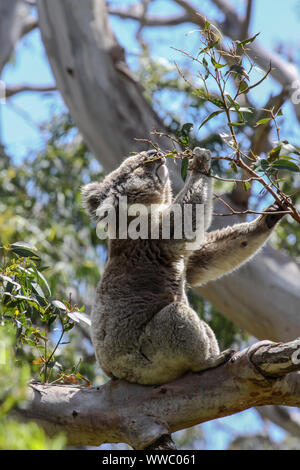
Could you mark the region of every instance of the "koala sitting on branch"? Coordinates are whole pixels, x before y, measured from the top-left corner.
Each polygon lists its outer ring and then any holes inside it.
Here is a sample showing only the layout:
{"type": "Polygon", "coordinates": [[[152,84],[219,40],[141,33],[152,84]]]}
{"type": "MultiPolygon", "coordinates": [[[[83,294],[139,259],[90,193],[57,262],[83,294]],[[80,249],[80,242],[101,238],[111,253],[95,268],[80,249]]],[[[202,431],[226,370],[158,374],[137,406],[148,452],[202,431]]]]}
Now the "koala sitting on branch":
{"type": "MultiPolygon", "coordinates": [[[[151,216],[152,228],[156,229],[156,237],[125,237],[118,223],[115,235],[109,239],[109,259],[100,283],[97,288],[92,314],[92,324],[91,333],[97,359],[104,372],[110,377],[142,384],[161,384],[174,380],[188,371],[200,371],[217,366],[230,358],[233,351],[220,351],[214,333],[189,305],[185,291],[186,285],[199,286],[234,270],[251,258],[266,241],[283,214],[277,213],[281,209],[274,204],[267,210],[275,214],[262,215],[253,221],[239,224],[208,233],[212,215],[212,192],[213,180],[210,176],[211,155],[207,149],[195,148],[189,177],[180,193],[174,198],[172,194],[166,159],[155,151],[142,152],[128,158],[100,183],[90,183],[82,189],[84,206],[95,221],[101,221],[103,211],[118,210],[122,197],[126,197],[129,213],[134,204],[143,204],[147,209],[145,218],[150,220],[151,206],[156,208],[155,217],[151,216]],[[183,209],[190,205],[191,228],[188,239],[183,229],[181,237],[174,236],[178,225],[183,226],[183,215],[179,221],[174,208],[183,209]],[[163,237],[163,220],[169,220],[169,237],[163,237]],[[197,205],[203,209],[197,218],[197,205]],[[200,231],[204,236],[198,237],[200,231]]],[[[128,225],[132,220],[132,215],[127,220],[128,225]]]]}

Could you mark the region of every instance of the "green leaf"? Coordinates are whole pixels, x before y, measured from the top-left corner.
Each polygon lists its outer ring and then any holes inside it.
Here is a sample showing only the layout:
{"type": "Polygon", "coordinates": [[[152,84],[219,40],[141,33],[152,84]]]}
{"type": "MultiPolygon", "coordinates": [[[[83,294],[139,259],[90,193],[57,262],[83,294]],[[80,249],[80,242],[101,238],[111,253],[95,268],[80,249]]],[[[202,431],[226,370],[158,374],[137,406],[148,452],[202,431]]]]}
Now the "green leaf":
{"type": "Polygon", "coordinates": [[[199,130],[210,120],[214,117],[226,111],[224,110],[219,110],[217,111],[216,111],[212,113],[203,121],[199,127],[199,130]]]}
{"type": "Polygon", "coordinates": [[[248,89],[248,85],[246,81],[245,80],[241,80],[239,87],[240,92],[242,93],[246,93],[248,89]]]}
{"type": "Polygon", "coordinates": [[[260,119],[260,120],[256,122],[256,126],[258,126],[262,124],[267,124],[270,120],[271,122],[272,118],[263,118],[265,119],[260,119]]]}
{"type": "Polygon", "coordinates": [[[202,54],[207,52],[218,45],[219,44],[219,40],[216,41],[210,44],[206,47],[201,50],[199,51],[201,52],[199,52],[197,57],[202,54]]]}
{"type": "Polygon", "coordinates": [[[244,183],[244,187],[245,191],[248,191],[251,187],[251,186],[250,182],[246,181],[244,183]]]}
{"type": "Polygon", "coordinates": [[[181,174],[183,181],[185,181],[187,176],[188,168],[189,164],[189,160],[188,157],[185,156],[182,160],[181,169],[181,174]]]}
{"type": "Polygon", "coordinates": [[[62,311],[65,311],[66,313],[67,309],[66,306],[60,301],[59,300],[55,300],[51,302],[53,306],[62,311]]]}
{"type": "Polygon", "coordinates": [[[208,94],[202,90],[194,90],[193,93],[194,94],[202,99],[206,101],[208,101],[214,104],[218,107],[224,109],[225,107],[225,106],[222,100],[214,97],[208,94]]]}
{"type": "Polygon", "coordinates": [[[235,41],[237,42],[237,46],[242,48],[246,45],[253,42],[257,37],[260,33],[255,34],[254,36],[243,41],[235,41]]]}
{"type": "Polygon", "coordinates": [[[278,159],[279,157],[282,146],[283,145],[280,145],[273,149],[272,149],[270,153],[269,152],[268,160],[269,162],[273,162],[273,161],[278,159]]]}
{"type": "Polygon", "coordinates": [[[230,112],[231,111],[237,112],[242,123],[244,121],[243,113],[253,113],[253,110],[248,107],[241,107],[239,103],[232,98],[229,93],[225,93],[225,96],[232,106],[232,108],[230,108],[230,112]]]}
{"type": "Polygon", "coordinates": [[[41,297],[45,299],[45,296],[43,291],[39,284],[38,284],[35,282],[31,282],[31,285],[34,291],[41,297]]]}
{"type": "Polygon", "coordinates": [[[278,170],[287,170],[293,172],[300,172],[300,167],[296,164],[293,162],[289,161],[285,159],[280,159],[273,163],[272,164],[272,168],[278,170]]]}
{"type": "Polygon", "coordinates": [[[247,123],[243,122],[229,122],[228,124],[232,126],[243,126],[247,123]]]}
{"type": "Polygon", "coordinates": [[[73,311],[75,312],[68,312],[68,316],[74,321],[79,323],[81,321],[85,323],[90,326],[91,326],[91,322],[90,318],[86,315],[77,311],[73,311]]]}
{"type": "Polygon", "coordinates": [[[225,67],[226,67],[227,64],[221,64],[217,62],[216,61],[212,56],[211,61],[212,65],[216,68],[214,69],[219,69],[225,67]]]}
{"type": "Polygon", "coordinates": [[[37,251],[36,247],[33,245],[26,242],[22,242],[24,241],[20,242],[16,242],[10,245],[13,247],[20,247],[28,249],[32,251],[37,251]]]}
{"type": "Polygon", "coordinates": [[[203,31],[206,32],[209,30],[211,23],[206,20],[205,23],[203,31]]]}
{"type": "Polygon", "coordinates": [[[46,292],[48,296],[51,296],[51,290],[47,281],[43,274],[40,271],[36,270],[35,269],[36,276],[38,283],[46,292]]]}
{"type": "Polygon", "coordinates": [[[208,80],[206,79],[208,78],[210,73],[208,63],[205,57],[204,57],[202,61],[203,66],[205,67],[206,73],[204,79],[204,80],[208,80]]]}
{"type": "Polygon", "coordinates": [[[32,245],[29,244],[25,242],[18,242],[11,245],[10,246],[10,250],[14,253],[21,257],[39,258],[39,257],[36,253],[36,248],[32,245]]]}
{"type": "Polygon", "coordinates": [[[240,107],[239,111],[242,113],[249,113],[253,114],[254,111],[252,111],[254,110],[248,107],[240,107]]]}
{"type": "Polygon", "coordinates": [[[21,288],[21,285],[13,280],[11,277],[4,275],[0,274],[0,279],[1,279],[5,282],[6,282],[10,285],[11,285],[9,290],[11,293],[12,287],[14,287],[18,290],[22,289],[21,288]]]}

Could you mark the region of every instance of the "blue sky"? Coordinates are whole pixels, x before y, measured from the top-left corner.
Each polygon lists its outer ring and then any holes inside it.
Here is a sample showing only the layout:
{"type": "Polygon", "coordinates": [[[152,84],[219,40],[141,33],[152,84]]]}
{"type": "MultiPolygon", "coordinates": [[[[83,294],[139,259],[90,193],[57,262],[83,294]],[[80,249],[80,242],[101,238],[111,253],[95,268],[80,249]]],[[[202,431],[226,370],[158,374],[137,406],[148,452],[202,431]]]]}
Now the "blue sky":
{"type": "MultiPolygon", "coordinates": [[[[24,93],[13,98],[5,104],[0,104],[0,132],[1,138],[8,151],[17,161],[21,161],[25,156],[33,154],[38,150],[43,147],[44,137],[39,128],[54,112],[59,112],[65,109],[63,101],[58,92],[46,95],[35,93],[24,93]]],[[[300,7],[297,0],[291,0],[284,2],[277,0],[256,0],[251,27],[251,34],[261,32],[259,41],[266,47],[273,51],[279,43],[286,45],[287,49],[299,59],[300,41],[300,7]]],[[[42,85],[55,83],[41,41],[39,31],[34,31],[19,44],[13,61],[7,65],[1,78],[8,85],[25,83],[42,85]]],[[[207,447],[213,449],[221,449],[225,447],[229,438],[228,428],[239,432],[253,433],[261,429],[261,421],[254,410],[249,410],[241,414],[204,424],[208,440],[207,447]]],[[[165,58],[171,61],[178,60],[178,55],[170,46],[192,51],[196,46],[196,35],[186,35],[194,27],[190,25],[182,25],[173,30],[171,36],[168,28],[150,29],[145,31],[146,38],[151,42],[152,50],[156,56],[165,58]]],[[[121,21],[116,18],[111,18],[111,23],[118,38],[127,51],[133,53],[138,52],[134,36],[136,25],[133,21],[121,21]]],[[[258,102],[266,102],[271,91],[278,92],[280,87],[270,78],[261,87],[255,98],[258,102]]],[[[176,13],[178,9],[171,10],[170,2],[161,0],[153,8],[153,13],[161,14],[176,13]]],[[[300,145],[300,138],[299,127],[289,125],[287,133],[283,136],[300,145]]],[[[214,17],[216,10],[212,8],[208,0],[201,0],[201,9],[210,17],[214,17]]],[[[283,435],[282,430],[271,424],[270,429],[273,437],[277,440],[282,439],[283,435]]],[[[293,112],[290,105],[285,105],[284,111],[289,123],[293,118],[293,112]]],[[[241,0],[235,0],[233,2],[242,12],[245,2],[241,0]]],[[[117,1],[119,5],[133,3],[128,1],[117,1]]]]}

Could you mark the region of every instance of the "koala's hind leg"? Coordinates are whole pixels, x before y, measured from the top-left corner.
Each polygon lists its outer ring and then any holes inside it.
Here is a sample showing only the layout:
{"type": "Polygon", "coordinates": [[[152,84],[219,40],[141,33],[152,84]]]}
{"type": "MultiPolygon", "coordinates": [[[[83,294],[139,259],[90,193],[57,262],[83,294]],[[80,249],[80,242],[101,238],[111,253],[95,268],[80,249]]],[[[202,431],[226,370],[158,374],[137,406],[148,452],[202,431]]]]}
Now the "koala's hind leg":
{"type": "Polygon", "coordinates": [[[226,351],[220,354],[218,343],[212,330],[204,321],[200,320],[195,311],[188,306],[182,303],[174,302],[163,309],[154,316],[145,328],[140,338],[140,343],[139,352],[149,361],[144,370],[146,383],[161,383],[169,381],[181,376],[188,371],[199,371],[215,367],[229,359],[233,352],[226,351]]]}

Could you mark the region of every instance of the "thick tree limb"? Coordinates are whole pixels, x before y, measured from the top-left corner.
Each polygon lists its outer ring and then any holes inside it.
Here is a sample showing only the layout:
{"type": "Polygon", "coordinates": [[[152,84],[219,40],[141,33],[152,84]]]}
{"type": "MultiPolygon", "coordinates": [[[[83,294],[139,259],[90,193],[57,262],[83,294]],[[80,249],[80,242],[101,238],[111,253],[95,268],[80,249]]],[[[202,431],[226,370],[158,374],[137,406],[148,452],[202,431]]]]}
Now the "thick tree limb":
{"type": "Polygon", "coordinates": [[[197,374],[190,373],[171,383],[158,386],[142,386],[117,380],[111,381],[100,387],[87,388],[53,385],[32,384],[29,401],[25,410],[19,410],[18,415],[23,419],[36,421],[51,435],[61,431],[67,434],[68,445],[99,445],[106,442],[125,442],[137,449],[144,449],[168,434],[200,423],[236,413],[254,406],[277,404],[293,406],[300,406],[300,381],[299,364],[300,339],[282,345],[264,341],[235,354],[226,364],[197,374]]]}

